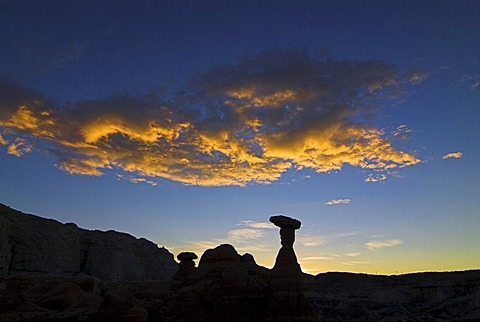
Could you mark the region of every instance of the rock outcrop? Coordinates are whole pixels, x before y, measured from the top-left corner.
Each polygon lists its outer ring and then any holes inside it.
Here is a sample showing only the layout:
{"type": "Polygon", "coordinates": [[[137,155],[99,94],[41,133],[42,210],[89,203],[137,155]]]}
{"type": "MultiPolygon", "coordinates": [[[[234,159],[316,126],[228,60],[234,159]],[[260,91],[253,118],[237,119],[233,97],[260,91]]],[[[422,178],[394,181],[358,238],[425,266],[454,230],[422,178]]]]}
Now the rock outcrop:
{"type": "Polygon", "coordinates": [[[84,273],[106,281],[134,281],[157,280],[170,280],[178,269],[178,265],[169,251],[143,238],[137,239],[130,235],[111,231],[91,231],[79,228],[74,223],[64,224],[56,221],[22,213],[0,204],[0,276],[19,274],[46,274],[60,276],[72,276],[79,273],[84,273]]]}
{"type": "Polygon", "coordinates": [[[270,288],[269,281],[269,270],[256,264],[251,254],[240,255],[232,245],[223,244],[215,248],[206,250],[199,261],[198,268],[189,270],[188,275],[183,278],[182,282],[174,284],[165,303],[166,311],[164,309],[163,321],[265,321],[269,311],[270,288]]]}

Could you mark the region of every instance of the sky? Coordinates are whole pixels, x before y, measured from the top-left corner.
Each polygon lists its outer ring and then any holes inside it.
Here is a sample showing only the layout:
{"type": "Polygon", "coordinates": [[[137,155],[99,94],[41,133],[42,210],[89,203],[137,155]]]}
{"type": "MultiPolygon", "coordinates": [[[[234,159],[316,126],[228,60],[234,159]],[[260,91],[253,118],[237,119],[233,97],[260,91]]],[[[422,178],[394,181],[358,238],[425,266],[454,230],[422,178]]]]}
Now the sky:
{"type": "Polygon", "coordinates": [[[184,251],[202,252],[225,242],[233,245],[239,253],[252,253],[259,264],[272,268],[280,245],[279,229],[268,222],[270,216],[282,214],[301,220],[302,226],[296,233],[295,252],[303,270],[312,274],[334,271],[392,274],[426,271],[447,271],[480,268],[479,147],[479,73],[480,5],[476,0],[427,1],[209,1],[205,0],[65,1],[0,0],[0,202],[21,211],[76,224],[85,229],[116,230],[147,238],[175,254],[184,251]]]}

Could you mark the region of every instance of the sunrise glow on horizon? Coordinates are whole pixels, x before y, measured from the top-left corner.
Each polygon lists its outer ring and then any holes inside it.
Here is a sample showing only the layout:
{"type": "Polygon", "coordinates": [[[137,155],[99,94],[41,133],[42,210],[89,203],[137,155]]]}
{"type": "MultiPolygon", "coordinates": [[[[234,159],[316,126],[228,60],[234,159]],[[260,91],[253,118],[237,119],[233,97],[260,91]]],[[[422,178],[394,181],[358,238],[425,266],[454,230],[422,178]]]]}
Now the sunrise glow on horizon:
{"type": "Polygon", "coordinates": [[[252,253],[258,264],[271,267],[280,246],[279,229],[267,221],[270,216],[281,214],[301,220],[303,226],[296,233],[295,252],[304,272],[346,271],[379,274],[476,269],[480,268],[479,157],[479,4],[474,1],[397,1],[381,2],[295,1],[105,1],[101,3],[73,1],[67,8],[61,1],[44,2],[7,0],[0,3],[0,182],[0,202],[21,211],[76,224],[81,228],[122,231],[154,242],[175,254],[190,250],[200,256],[205,250],[228,242],[240,253],[252,253]]]}

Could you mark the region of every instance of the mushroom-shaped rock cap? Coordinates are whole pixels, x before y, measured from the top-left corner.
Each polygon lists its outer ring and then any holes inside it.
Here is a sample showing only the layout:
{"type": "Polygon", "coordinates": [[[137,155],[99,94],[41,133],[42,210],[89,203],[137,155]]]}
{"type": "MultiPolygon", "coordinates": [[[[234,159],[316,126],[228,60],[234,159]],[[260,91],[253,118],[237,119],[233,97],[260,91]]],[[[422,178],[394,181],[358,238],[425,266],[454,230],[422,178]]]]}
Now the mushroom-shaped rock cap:
{"type": "Polygon", "coordinates": [[[275,225],[281,228],[288,228],[293,229],[295,230],[300,228],[301,224],[299,220],[291,218],[286,216],[280,215],[277,216],[271,216],[269,219],[270,223],[271,222],[275,225]]]}
{"type": "Polygon", "coordinates": [[[195,253],[191,252],[182,252],[177,255],[177,259],[180,261],[187,260],[193,260],[198,258],[198,257],[195,253]]]}

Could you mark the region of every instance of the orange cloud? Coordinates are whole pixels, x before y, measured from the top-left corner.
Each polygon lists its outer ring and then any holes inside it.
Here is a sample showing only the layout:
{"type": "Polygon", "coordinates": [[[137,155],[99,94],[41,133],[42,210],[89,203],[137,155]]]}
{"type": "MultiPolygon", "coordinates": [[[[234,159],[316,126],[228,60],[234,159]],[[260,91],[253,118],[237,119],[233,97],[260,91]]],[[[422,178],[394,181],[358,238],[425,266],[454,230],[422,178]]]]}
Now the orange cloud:
{"type": "Polygon", "coordinates": [[[288,102],[298,101],[299,95],[294,91],[289,89],[277,91],[272,93],[265,94],[259,93],[253,88],[241,89],[227,92],[228,95],[238,99],[244,100],[245,106],[250,107],[259,107],[266,106],[275,108],[279,107],[288,102]]]}
{"type": "Polygon", "coordinates": [[[463,153],[461,152],[452,152],[454,153],[449,153],[443,156],[442,155],[442,159],[448,159],[452,158],[457,159],[462,157],[463,155],[463,153]]]}
{"type": "Polygon", "coordinates": [[[26,153],[30,152],[32,148],[32,145],[28,144],[27,143],[24,139],[20,138],[16,138],[14,142],[15,143],[10,144],[7,149],[7,153],[14,156],[19,157],[26,153]]]}
{"type": "Polygon", "coordinates": [[[0,127],[18,131],[24,131],[36,137],[54,137],[55,133],[51,131],[55,128],[55,119],[52,117],[51,112],[42,107],[42,102],[36,101],[29,105],[20,105],[9,117],[4,120],[0,119],[0,127]]]}
{"type": "Polygon", "coordinates": [[[100,176],[105,169],[117,169],[139,182],[141,177],[158,177],[190,185],[213,186],[233,185],[242,186],[252,183],[267,184],[280,179],[283,173],[292,168],[298,170],[309,168],[319,172],[337,171],[348,165],[378,172],[380,177],[392,169],[414,165],[421,161],[412,154],[396,149],[381,129],[369,126],[365,119],[377,110],[385,97],[397,97],[405,91],[406,83],[419,81],[417,77],[401,80],[395,66],[382,62],[356,62],[337,60],[324,56],[314,57],[305,51],[277,51],[254,55],[234,65],[216,67],[209,72],[194,79],[173,98],[164,99],[161,92],[153,91],[141,97],[117,96],[104,99],[70,103],[66,106],[57,106],[40,94],[12,83],[0,81],[0,145],[11,141],[7,152],[19,156],[32,149],[47,150],[58,156],[57,167],[73,174],[100,176]]]}

